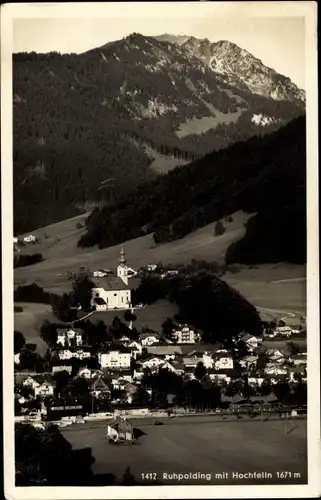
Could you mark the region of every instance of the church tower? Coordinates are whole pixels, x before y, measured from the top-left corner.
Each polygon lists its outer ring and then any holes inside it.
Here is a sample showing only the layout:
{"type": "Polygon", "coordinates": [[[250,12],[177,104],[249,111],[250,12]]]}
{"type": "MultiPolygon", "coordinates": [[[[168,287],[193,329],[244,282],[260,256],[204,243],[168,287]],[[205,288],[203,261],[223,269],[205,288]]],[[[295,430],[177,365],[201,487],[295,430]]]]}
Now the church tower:
{"type": "Polygon", "coordinates": [[[120,255],[119,261],[120,263],[117,268],[117,276],[120,277],[127,287],[128,285],[128,279],[127,268],[125,258],[125,254],[123,246],[121,246],[120,255]]]}

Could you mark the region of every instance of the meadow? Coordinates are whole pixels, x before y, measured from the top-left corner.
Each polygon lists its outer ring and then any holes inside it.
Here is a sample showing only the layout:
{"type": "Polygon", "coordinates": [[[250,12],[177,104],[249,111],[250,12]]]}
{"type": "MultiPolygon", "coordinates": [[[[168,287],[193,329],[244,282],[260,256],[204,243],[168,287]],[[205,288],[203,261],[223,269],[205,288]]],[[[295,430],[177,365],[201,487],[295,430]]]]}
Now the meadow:
{"type": "Polygon", "coordinates": [[[181,484],[258,484],[259,480],[238,480],[232,477],[233,472],[243,473],[250,472],[267,472],[272,474],[272,478],[262,480],[263,484],[286,482],[277,478],[276,472],[286,470],[299,473],[300,477],[292,478],[292,482],[307,482],[307,465],[306,452],[307,448],[306,421],[300,420],[292,423],[285,433],[285,422],[281,420],[268,421],[261,423],[259,419],[250,421],[246,419],[236,421],[235,417],[228,417],[228,421],[218,417],[202,416],[200,417],[176,417],[170,420],[164,418],[164,425],[155,426],[152,419],[132,419],[133,426],[145,434],[139,438],[139,444],[131,446],[122,445],[114,446],[110,445],[106,436],[106,424],[102,422],[90,424],[76,425],[63,429],[62,433],[74,448],[91,447],[95,461],[93,471],[100,474],[113,473],[119,480],[128,466],[138,481],[142,481],[142,474],[147,472],[154,473],[161,484],[179,484],[174,480],[166,480],[163,474],[199,472],[212,475],[210,482],[186,480],[181,484]],[[224,472],[229,475],[223,479],[218,475],[224,472]]]}

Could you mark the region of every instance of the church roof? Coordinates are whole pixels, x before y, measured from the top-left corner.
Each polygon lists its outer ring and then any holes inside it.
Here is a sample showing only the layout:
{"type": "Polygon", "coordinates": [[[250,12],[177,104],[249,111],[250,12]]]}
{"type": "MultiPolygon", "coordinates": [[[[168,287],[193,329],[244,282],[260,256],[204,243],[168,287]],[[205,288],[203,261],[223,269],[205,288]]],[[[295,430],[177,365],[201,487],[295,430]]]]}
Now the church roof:
{"type": "Polygon", "coordinates": [[[94,284],[99,288],[103,288],[106,290],[126,290],[130,288],[124,283],[122,279],[117,276],[107,276],[105,277],[97,278],[93,280],[94,284]]]}
{"type": "Polygon", "coordinates": [[[96,297],[95,299],[94,297],[94,302],[99,305],[103,305],[107,303],[105,301],[104,299],[100,297],[96,297]]]}

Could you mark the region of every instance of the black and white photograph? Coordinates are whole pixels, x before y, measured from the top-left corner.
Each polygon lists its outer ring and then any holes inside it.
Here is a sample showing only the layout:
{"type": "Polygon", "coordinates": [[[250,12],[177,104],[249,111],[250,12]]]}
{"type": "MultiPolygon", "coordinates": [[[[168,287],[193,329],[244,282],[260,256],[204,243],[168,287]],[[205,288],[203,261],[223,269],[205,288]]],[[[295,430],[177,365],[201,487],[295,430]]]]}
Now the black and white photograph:
{"type": "Polygon", "coordinates": [[[316,3],[309,2],[141,2],[89,4],[8,4],[2,7],[2,189],[4,397],[4,453],[6,498],[151,498],[285,496],[317,496],[319,420],[319,353],[317,97],[316,3]]]}

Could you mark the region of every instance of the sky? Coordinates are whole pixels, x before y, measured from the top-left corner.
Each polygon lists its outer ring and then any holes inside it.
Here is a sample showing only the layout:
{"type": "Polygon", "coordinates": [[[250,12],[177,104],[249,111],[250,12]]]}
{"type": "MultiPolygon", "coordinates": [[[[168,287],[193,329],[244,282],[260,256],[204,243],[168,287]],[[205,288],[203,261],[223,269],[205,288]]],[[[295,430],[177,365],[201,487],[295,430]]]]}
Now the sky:
{"type": "Polygon", "coordinates": [[[101,18],[45,17],[16,18],[13,22],[13,52],[42,52],[57,51],[63,53],[80,53],[105,44],[110,41],[118,40],[134,32],[152,36],[165,33],[190,35],[199,38],[207,38],[211,41],[228,40],[247,50],[269,67],[288,77],[301,88],[305,89],[305,19],[301,16],[294,17],[284,16],[273,17],[246,15],[224,15],[216,10],[195,14],[187,7],[196,3],[184,3],[184,9],[176,10],[174,14],[152,11],[149,4],[138,4],[133,12],[133,5],[126,4],[117,4],[122,7],[123,17],[117,9],[109,13],[105,11],[101,18]],[[126,13],[124,7],[129,5],[126,13]]]}

